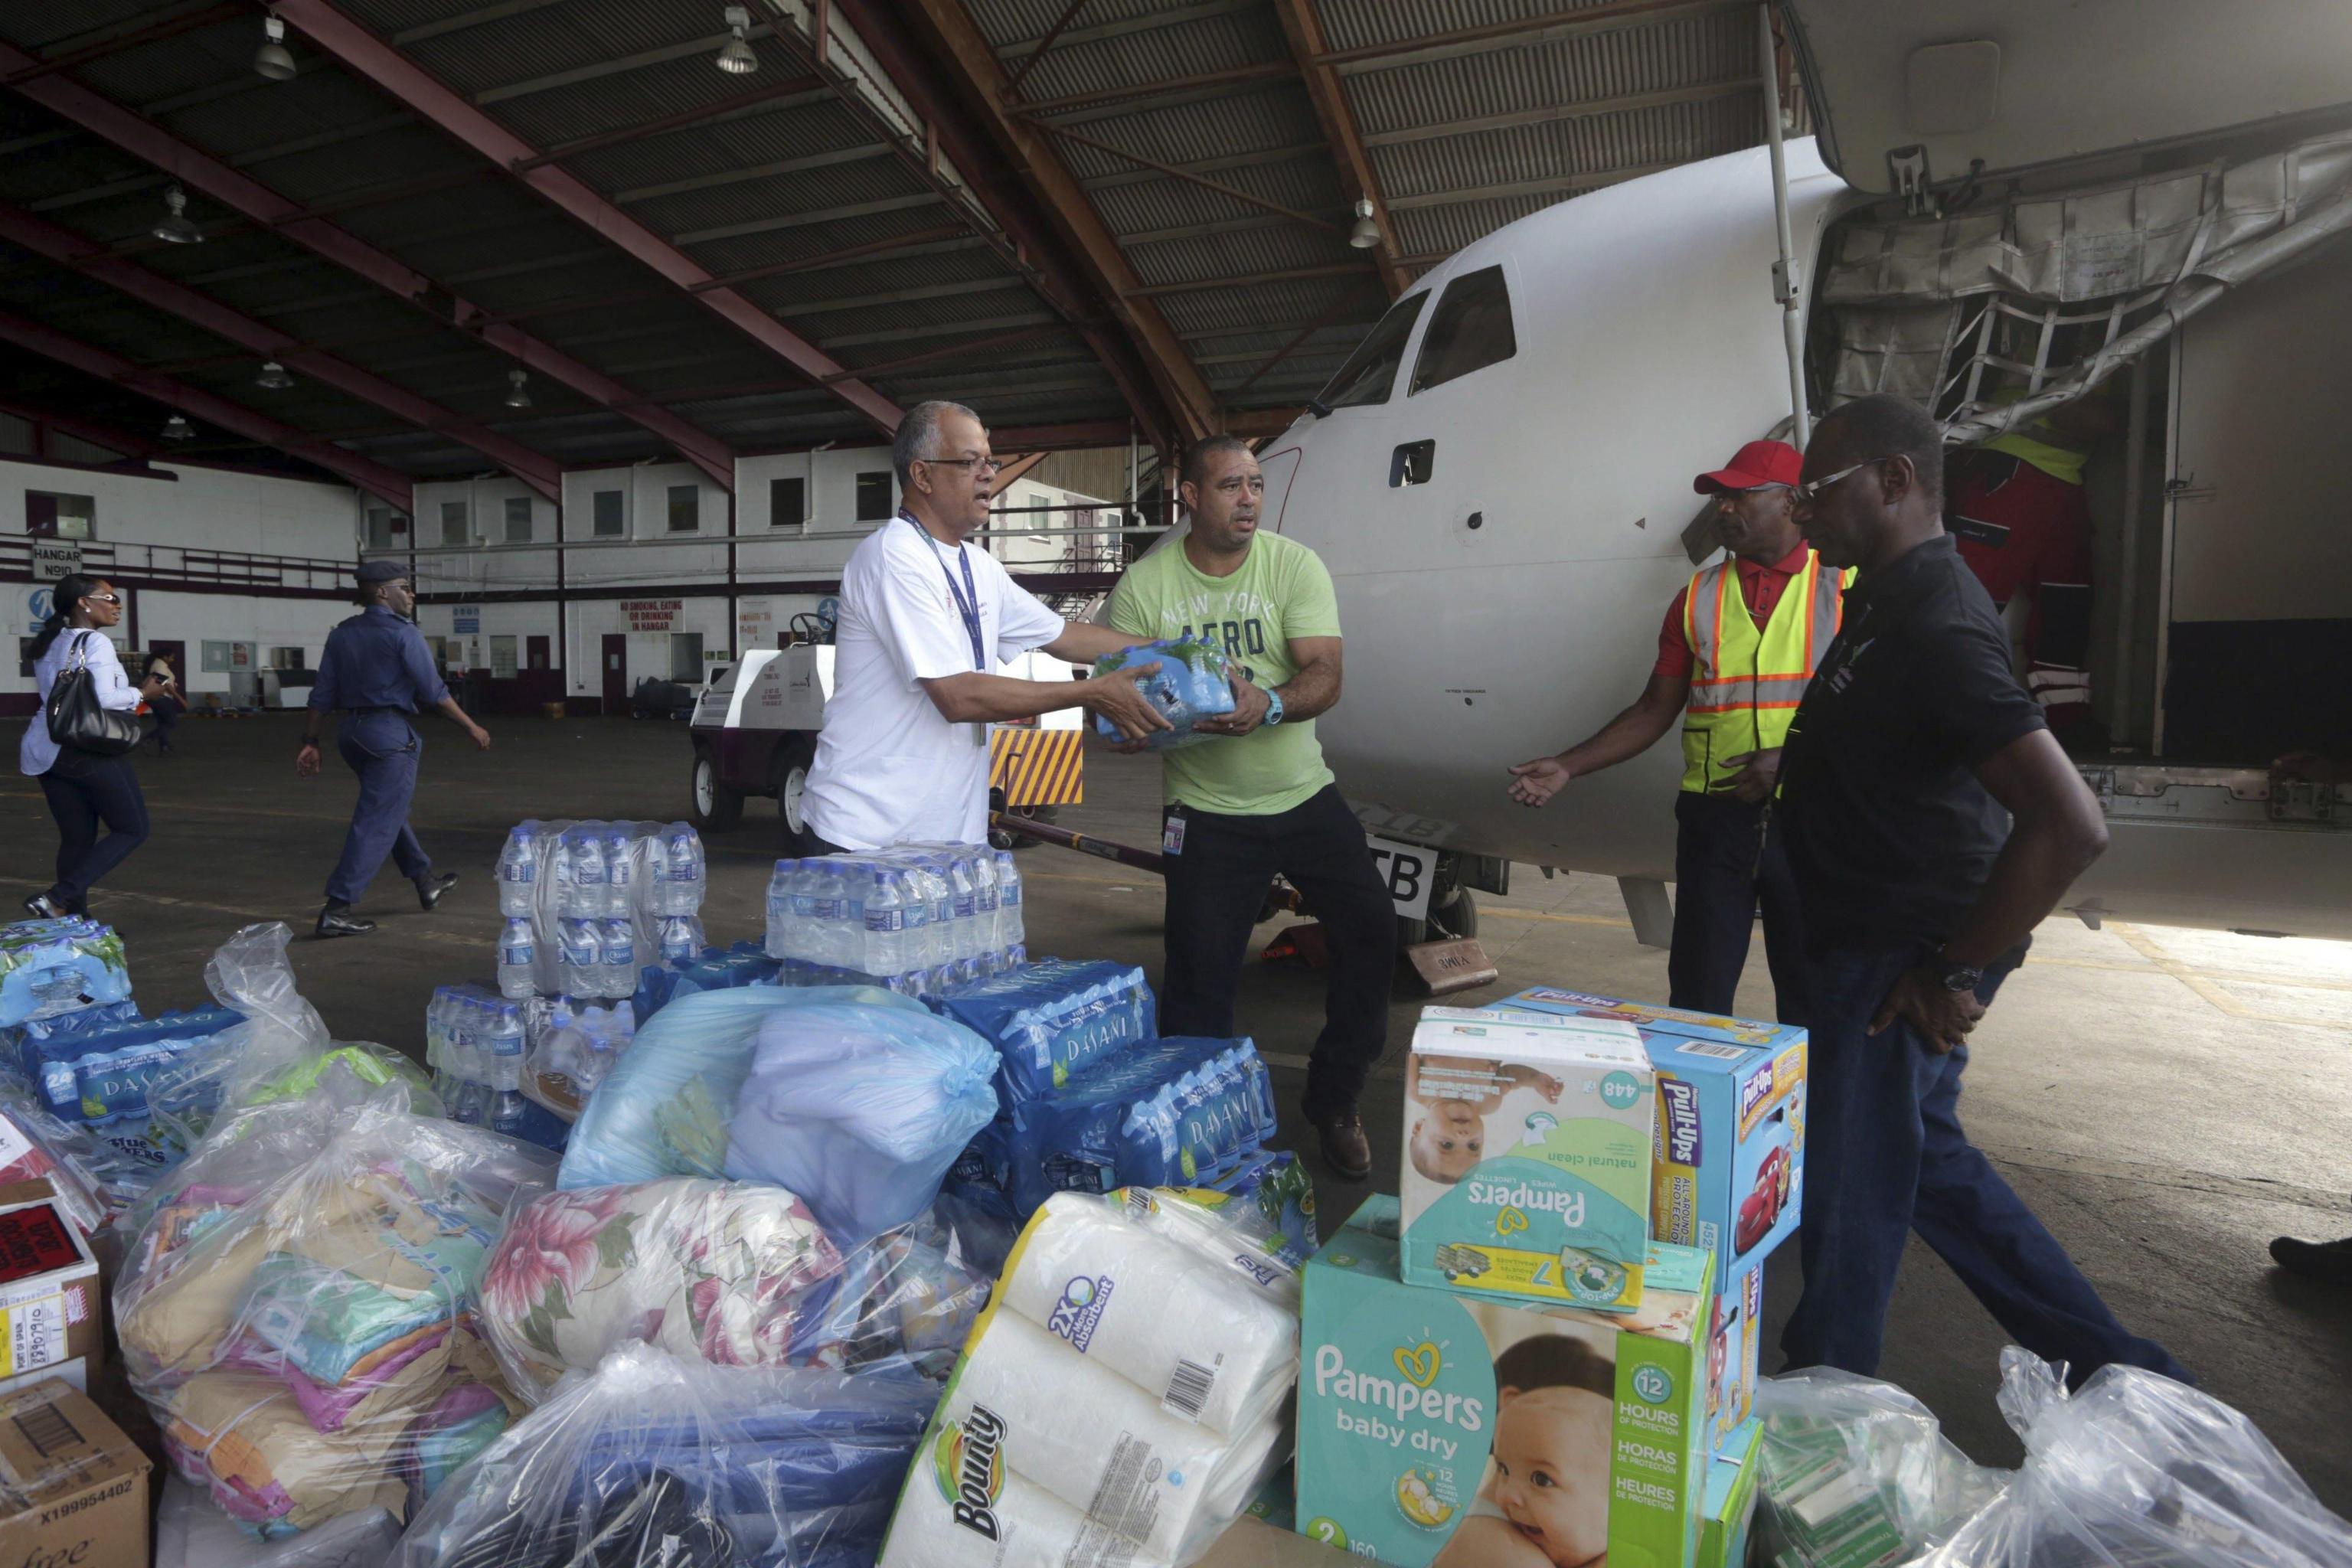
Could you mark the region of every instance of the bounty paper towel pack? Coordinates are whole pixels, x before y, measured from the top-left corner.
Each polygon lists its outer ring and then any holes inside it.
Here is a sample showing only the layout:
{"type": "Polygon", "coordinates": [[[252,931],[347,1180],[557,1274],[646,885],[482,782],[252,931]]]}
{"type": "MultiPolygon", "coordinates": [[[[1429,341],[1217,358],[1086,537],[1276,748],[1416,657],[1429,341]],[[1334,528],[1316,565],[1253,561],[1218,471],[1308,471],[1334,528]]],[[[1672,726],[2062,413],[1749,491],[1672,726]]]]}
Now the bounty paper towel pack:
{"type": "Polygon", "coordinates": [[[1752,1412],[1759,1351],[1762,1259],[1797,1229],[1801,1199],[1808,1042],[1804,1029],[1631,1002],[1555,987],[1535,987],[1507,998],[1498,1006],[1551,1016],[1616,1019],[1636,1026],[1656,1076],[1657,1105],[1651,1188],[1652,1231],[1659,1240],[1708,1248],[1718,1258],[1713,1358],[1726,1369],[1713,1421],[1718,1450],[1752,1412]]]}
{"type": "Polygon", "coordinates": [[[1414,1030],[1406,1068],[1405,1146],[1401,1184],[1403,1278],[1412,1283],[1603,1310],[1630,1310],[1640,1299],[1639,1269],[1649,1237],[1650,1153],[1654,1110],[1652,1068],[1636,1029],[1621,1021],[1430,1006],[1414,1030]]]}
{"type": "Polygon", "coordinates": [[[881,1568],[1174,1568],[1195,1560],[1244,1509],[1282,1459],[1297,1358],[1297,1275],[1243,1232],[1207,1215],[1168,1212],[1180,1200],[1131,1189],[1121,1203],[1063,1193],[1046,1200],[1013,1248],[994,1298],[973,1329],[898,1500],[881,1568]]]}
{"type": "Polygon", "coordinates": [[[1701,1329],[1710,1316],[1711,1260],[1698,1250],[1654,1245],[1641,1310],[1622,1317],[1425,1289],[1400,1282],[1396,1200],[1371,1197],[1305,1269],[1295,1508],[1299,1533],[1397,1568],[1488,1568],[1499,1564],[1580,1568],[1605,1555],[1610,1568],[1692,1568],[1708,1459],[1704,1436],[1706,1364],[1701,1329]]]}

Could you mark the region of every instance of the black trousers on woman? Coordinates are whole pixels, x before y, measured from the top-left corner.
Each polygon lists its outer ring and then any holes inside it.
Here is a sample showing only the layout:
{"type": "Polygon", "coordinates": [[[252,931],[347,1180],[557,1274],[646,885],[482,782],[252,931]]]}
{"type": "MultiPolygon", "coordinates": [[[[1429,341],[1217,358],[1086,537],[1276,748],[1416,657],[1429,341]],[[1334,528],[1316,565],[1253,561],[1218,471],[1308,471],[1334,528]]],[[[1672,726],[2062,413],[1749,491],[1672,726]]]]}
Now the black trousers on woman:
{"type": "Polygon", "coordinates": [[[61,838],[56,864],[57,879],[47,896],[62,910],[83,910],[89,889],[147,840],[151,822],[135,772],[128,756],[100,757],[68,751],[39,779],[61,838]]]}

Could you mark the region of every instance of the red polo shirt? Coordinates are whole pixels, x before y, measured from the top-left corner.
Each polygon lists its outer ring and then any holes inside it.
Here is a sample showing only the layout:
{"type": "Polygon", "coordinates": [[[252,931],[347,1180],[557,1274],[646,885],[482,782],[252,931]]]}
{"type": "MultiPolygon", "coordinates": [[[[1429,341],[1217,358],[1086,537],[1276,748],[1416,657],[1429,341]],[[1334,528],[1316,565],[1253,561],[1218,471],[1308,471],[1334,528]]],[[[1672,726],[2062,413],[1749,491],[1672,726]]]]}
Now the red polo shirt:
{"type": "MultiPolygon", "coordinates": [[[[1811,547],[1801,543],[1778,562],[1761,565],[1740,557],[1734,557],[1742,598],[1759,628],[1769,620],[1792,578],[1805,568],[1811,547]]],[[[1685,632],[1688,584],[1673,600],[1661,630],[1653,674],[1672,679],[1688,679],[1693,673],[1696,658],[1685,632]]]]}

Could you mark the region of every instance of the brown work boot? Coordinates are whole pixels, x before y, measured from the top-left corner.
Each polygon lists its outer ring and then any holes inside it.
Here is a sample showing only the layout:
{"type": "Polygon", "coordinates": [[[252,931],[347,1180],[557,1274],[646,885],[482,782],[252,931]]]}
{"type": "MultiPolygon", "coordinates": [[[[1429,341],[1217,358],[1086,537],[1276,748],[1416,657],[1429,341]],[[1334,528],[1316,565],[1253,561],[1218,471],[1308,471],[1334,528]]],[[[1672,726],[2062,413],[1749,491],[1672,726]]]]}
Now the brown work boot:
{"type": "Polygon", "coordinates": [[[1362,1182],[1371,1173],[1371,1153],[1360,1117],[1352,1106],[1326,1114],[1316,1122],[1321,1155],[1328,1167],[1342,1180],[1362,1182]]]}

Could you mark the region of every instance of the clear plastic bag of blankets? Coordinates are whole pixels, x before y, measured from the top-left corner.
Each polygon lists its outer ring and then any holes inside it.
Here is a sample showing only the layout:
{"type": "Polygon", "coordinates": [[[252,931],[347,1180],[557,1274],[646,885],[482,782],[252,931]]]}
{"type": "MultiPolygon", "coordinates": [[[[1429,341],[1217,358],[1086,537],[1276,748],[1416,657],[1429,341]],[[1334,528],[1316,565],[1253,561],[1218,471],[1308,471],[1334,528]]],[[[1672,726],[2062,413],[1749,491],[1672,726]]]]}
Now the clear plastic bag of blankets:
{"type": "Polygon", "coordinates": [[[2000,1410],[2023,1440],[2028,1456],[2004,1492],[1921,1563],[1921,1568],[2289,1568],[2352,1563],[2352,1525],[2326,1509],[2250,1420],[2206,1394],[2156,1373],[2121,1365],[2104,1367],[2070,1397],[2058,1367],[2013,1346],[2003,1352],[2000,1410]]]}
{"type": "Polygon", "coordinates": [[[686,1360],[740,1367],[793,1364],[844,1367],[902,1354],[948,1356],[987,1299],[988,1280],[956,1258],[952,1239],[922,1222],[845,1249],[835,1245],[793,1192],[769,1184],[673,1177],[648,1183],[528,1194],[516,1206],[484,1271],[480,1308],[483,1331],[520,1397],[535,1402],[567,1372],[588,1371],[622,1345],[641,1341],[686,1360]]]}
{"type": "Polygon", "coordinates": [[[174,1468],[256,1537],[280,1540],[346,1513],[378,1507],[400,1520],[519,1410],[476,1326],[476,1292],[502,1215],[519,1193],[542,1189],[552,1180],[551,1156],[509,1139],[408,1110],[404,1086],[391,1085],[351,1105],[320,1091],[243,1108],[216,1121],[202,1143],[135,1208],[113,1310],[132,1387],[150,1404],[174,1468]]]}
{"type": "Polygon", "coordinates": [[[688,1363],[645,1345],[630,1345],[559,1385],[553,1396],[486,1448],[411,1524],[387,1568],[859,1568],[870,1563],[937,1397],[937,1386],[901,1363],[881,1363],[855,1374],[787,1368],[743,1369],[688,1363]]]}

